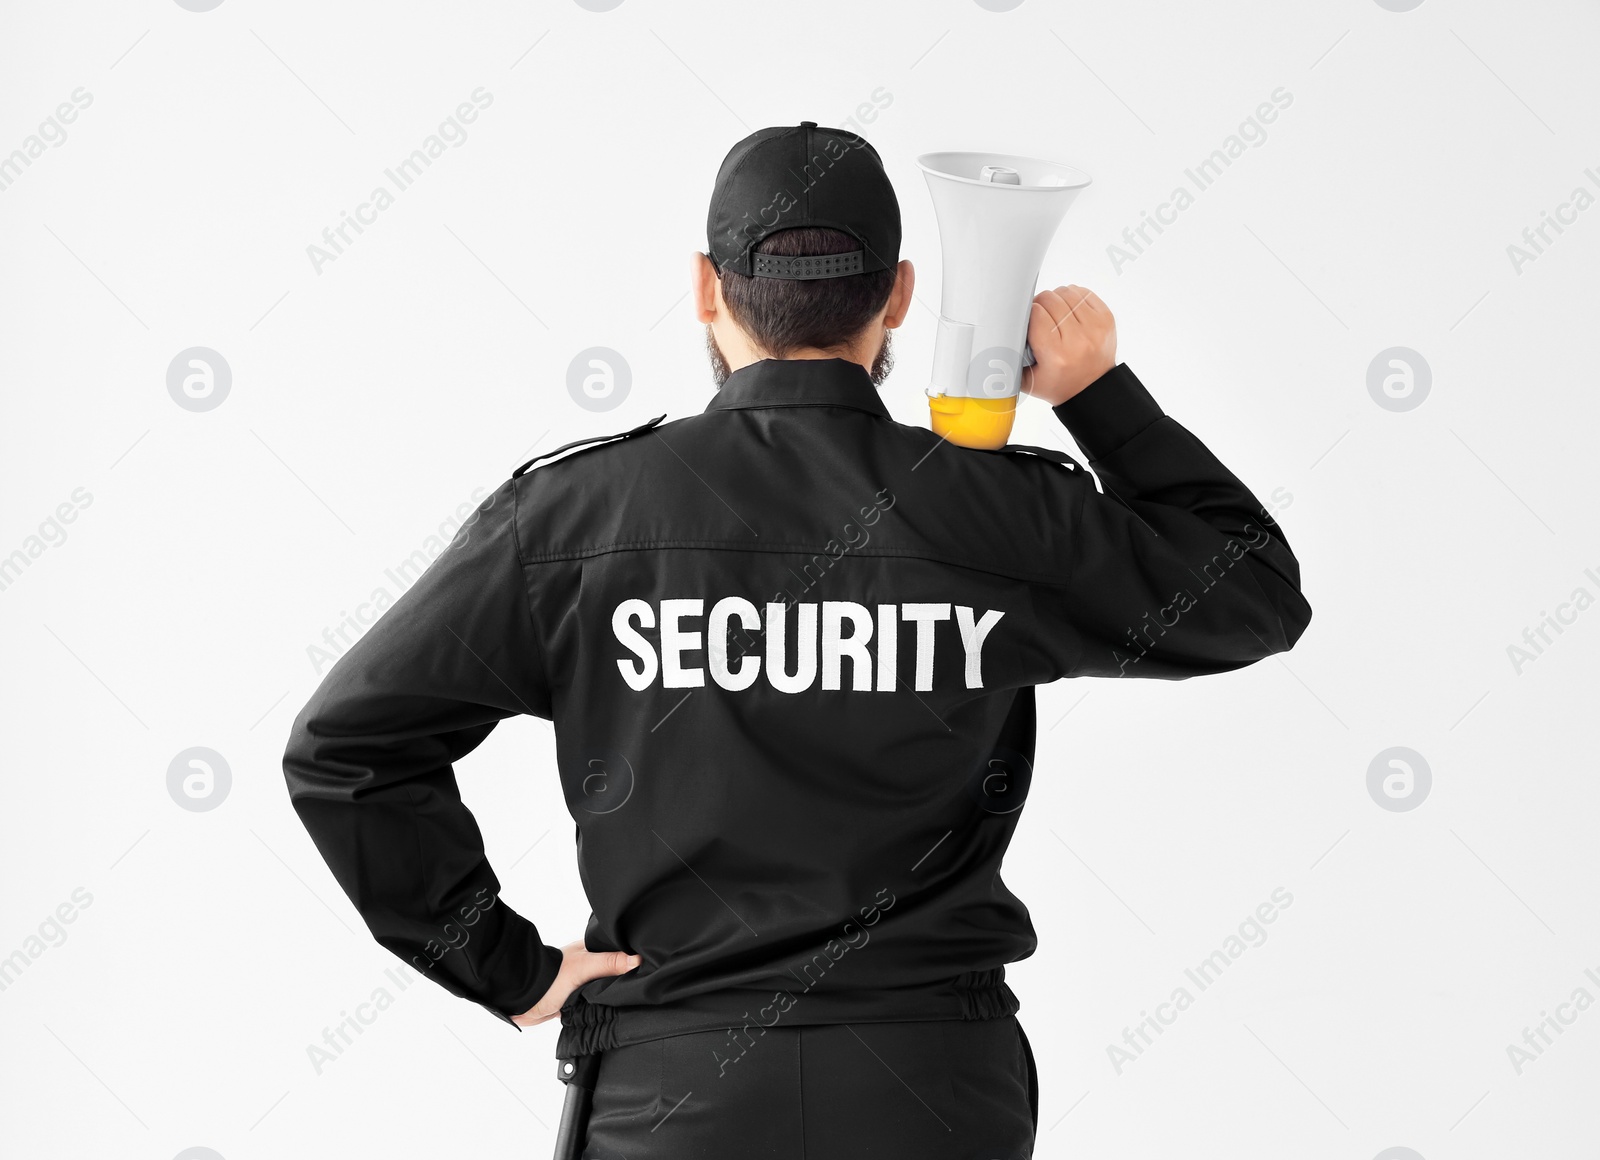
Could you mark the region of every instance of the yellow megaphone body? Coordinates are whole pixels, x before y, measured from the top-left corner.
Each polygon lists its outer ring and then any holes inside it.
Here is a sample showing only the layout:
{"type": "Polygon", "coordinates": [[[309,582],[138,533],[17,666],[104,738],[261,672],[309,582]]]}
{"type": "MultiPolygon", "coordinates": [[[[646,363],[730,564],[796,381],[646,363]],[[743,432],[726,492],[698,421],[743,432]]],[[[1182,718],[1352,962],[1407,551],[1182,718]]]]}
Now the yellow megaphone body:
{"type": "Polygon", "coordinates": [[[940,234],[943,267],[940,307],[929,396],[932,431],[961,447],[995,449],[1005,445],[1012,429],[1023,368],[1033,362],[1026,342],[1030,309],[1043,257],[1067,208],[1091,179],[1082,171],[1058,163],[1014,155],[972,152],[926,153],[917,159],[930,189],[940,234]]]}

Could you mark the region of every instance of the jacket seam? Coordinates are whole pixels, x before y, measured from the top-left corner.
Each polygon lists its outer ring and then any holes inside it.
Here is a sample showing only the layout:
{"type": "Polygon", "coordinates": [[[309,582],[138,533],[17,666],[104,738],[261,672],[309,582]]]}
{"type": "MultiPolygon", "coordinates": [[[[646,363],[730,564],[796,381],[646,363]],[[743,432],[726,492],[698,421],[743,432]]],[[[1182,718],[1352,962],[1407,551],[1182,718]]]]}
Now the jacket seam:
{"type": "Polygon", "coordinates": [[[563,552],[537,554],[524,560],[524,567],[539,564],[577,561],[616,553],[664,550],[714,550],[774,554],[802,552],[828,556],[836,562],[851,556],[914,559],[956,567],[1013,580],[1064,588],[1070,586],[1070,580],[1053,573],[1003,569],[912,549],[872,548],[853,549],[836,557],[816,544],[771,544],[754,545],[718,540],[654,540],[648,541],[619,542],[563,552]]]}
{"type": "Polygon", "coordinates": [[[553,683],[549,663],[549,652],[533,613],[528,591],[529,575],[529,562],[525,559],[520,541],[520,487],[514,479],[512,486],[511,534],[520,582],[520,600],[539,654],[539,666],[546,688],[553,692],[553,683]]]}
{"type": "Polygon", "coordinates": [[[871,415],[876,418],[894,421],[886,409],[882,411],[859,404],[834,400],[824,401],[803,400],[789,401],[767,401],[741,402],[718,405],[719,400],[714,400],[706,409],[703,414],[744,410],[810,408],[829,408],[848,409],[871,415]]]}

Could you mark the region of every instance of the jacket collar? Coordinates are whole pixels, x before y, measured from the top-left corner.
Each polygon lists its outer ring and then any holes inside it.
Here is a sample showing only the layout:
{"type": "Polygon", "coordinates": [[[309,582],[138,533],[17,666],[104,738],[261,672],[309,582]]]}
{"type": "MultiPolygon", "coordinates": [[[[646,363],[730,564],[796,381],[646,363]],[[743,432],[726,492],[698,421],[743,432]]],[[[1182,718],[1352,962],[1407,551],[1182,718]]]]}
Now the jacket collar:
{"type": "Polygon", "coordinates": [[[886,419],[890,415],[865,367],[845,359],[826,359],[762,360],[732,372],[707,406],[706,411],[778,407],[831,406],[857,409],[886,419]]]}

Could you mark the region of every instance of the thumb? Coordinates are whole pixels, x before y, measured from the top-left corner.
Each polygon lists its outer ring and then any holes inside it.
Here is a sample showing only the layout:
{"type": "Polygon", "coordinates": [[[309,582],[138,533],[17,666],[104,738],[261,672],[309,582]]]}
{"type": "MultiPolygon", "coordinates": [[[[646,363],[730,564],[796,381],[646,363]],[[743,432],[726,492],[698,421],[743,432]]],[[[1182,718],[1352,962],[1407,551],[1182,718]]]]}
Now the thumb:
{"type": "Polygon", "coordinates": [[[638,967],[642,961],[641,955],[633,954],[627,954],[619,951],[609,953],[607,957],[611,960],[609,974],[615,975],[625,973],[638,967]]]}
{"type": "Polygon", "coordinates": [[[642,960],[639,956],[618,951],[590,954],[583,973],[586,980],[617,975],[629,972],[639,966],[642,960]]]}

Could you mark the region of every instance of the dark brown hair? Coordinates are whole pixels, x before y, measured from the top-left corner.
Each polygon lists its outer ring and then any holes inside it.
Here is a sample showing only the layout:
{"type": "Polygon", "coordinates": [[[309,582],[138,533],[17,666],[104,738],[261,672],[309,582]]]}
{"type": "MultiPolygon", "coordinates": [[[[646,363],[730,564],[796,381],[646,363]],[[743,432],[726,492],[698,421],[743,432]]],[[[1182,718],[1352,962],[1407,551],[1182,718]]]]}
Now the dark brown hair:
{"type": "MultiPolygon", "coordinates": [[[[760,348],[779,359],[801,348],[835,349],[855,339],[884,307],[895,284],[896,270],[890,269],[827,279],[791,280],[742,275],[732,271],[720,271],[722,293],[733,318],[760,348]]],[[[756,252],[781,256],[814,256],[843,253],[862,248],[854,237],[834,229],[806,227],[777,231],[757,245],[756,252]]]]}

